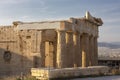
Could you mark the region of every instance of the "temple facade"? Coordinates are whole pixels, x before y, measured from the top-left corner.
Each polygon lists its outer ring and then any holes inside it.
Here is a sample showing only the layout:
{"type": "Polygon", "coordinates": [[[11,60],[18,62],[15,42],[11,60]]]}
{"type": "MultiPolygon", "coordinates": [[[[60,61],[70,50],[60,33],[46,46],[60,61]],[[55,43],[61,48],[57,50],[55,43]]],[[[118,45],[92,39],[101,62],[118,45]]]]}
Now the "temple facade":
{"type": "Polygon", "coordinates": [[[19,74],[22,72],[26,73],[30,71],[30,69],[35,67],[35,68],[39,67],[43,68],[47,67],[58,68],[80,67],[96,66],[98,63],[98,52],[97,39],[99,35],[98,34],[98,29],[103,23],[101,19],[99,18],[92,17],[89,12],[86,12],[86,13],[85,17],[81,18],[71,18],[68,20],[54,21],[34,22],[22,22],[16,21],[18,22],[13,22],[13,26],[4,26],[0,27],[0,75],[7,74],[19,74]]]}

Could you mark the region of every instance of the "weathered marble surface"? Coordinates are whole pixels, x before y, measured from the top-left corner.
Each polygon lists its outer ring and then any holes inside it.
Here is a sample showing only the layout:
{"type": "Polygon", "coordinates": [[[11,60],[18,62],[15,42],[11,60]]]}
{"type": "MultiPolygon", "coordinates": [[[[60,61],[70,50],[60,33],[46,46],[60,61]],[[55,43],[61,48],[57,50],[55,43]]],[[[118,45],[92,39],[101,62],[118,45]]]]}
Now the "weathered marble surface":
{"type": "Polygon", "coordinates": [[[58,69],[44,68],[32,68],[31,71],[31,75],[34,76],[39,79],[44,79],[59,78],[65,78],[76,77],[85,76],[96,75],[107,74],[109,72],[109,68],[105,66],[92,66],[94,67],[90,67],[82,68],[81,67],[75,68],[66,68],[58,69]]]}

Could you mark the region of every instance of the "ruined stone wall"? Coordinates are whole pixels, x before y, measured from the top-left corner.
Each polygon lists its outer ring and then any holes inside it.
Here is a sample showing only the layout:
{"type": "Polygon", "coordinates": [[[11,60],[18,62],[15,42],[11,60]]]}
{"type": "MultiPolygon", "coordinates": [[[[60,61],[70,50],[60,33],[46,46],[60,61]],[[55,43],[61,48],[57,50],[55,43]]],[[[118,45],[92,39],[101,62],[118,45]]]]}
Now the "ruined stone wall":
{"type": "Polygon", "coordinates": [[[32,67],[55,67],[56,63],[56,55],[55,57],[56,53],[56,34],[55,30],[43,30],[35,29],[37,30],[31,29],[33,30],[29,29],[27,30],[18,30],[19,39],[20,43],[20,47],[21,53],[22,55],[27,57],[30,61],[30,63],[26,61],[23,58],[23,65],[26,65],[22,67],[26,68],[24,69],[26,70],[32,67]]]}
{"type": "Polygon", "coordinates": [[[9,74],[7,75],[12,74],[14,74],[15,70],[16,72],[19,71],[20,73],[21,69],[21,58],[22,56],[20,52],[19,40],[17,34],[16,36],[16,31],[14,31],[14,27],[12,26],[4,26],[0,27],[0,75],[9,74]]]}
{"type": "Polygon", "coordinates": [[[16,29],[15,31],[15,26],[3,26],[1,27],[0,28],[0,75],[20,75],[22,73],[28,73],[33,66],[33,58],[35,57],[33,57],[31,52],[35,51],[34,50],[35,45],[33,42],[31,45],[31,41],[33,40],[34,43],[34,40],[33,39],[36,39],[32,37],[34,36],[34,32],[36,31],[32,30],[34,31],[22,31],[19,35],[19,33],[16,29]]]}
{"type": "Polygon", "coordinates": [[[53,30],[33,30],[35,29],[29,30],[16,30],[16,27],[14,26],[3,26],[1,27],[0,28],[0,75],[19,75],[22,73],[28,73],[32,67],[55,67],[56,65],[56,32],[53,30]],[[46,44],[47,42],[48,44],[48,45],[46,44]]]}

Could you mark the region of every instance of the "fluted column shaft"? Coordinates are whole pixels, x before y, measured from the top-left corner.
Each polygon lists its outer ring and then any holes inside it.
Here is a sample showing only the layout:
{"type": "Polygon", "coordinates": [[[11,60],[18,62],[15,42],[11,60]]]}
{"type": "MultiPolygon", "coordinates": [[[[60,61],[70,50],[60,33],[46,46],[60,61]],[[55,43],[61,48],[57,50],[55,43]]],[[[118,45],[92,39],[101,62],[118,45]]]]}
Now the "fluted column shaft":
{"type": "Polygon", "coordinates": [[[82,67],[87,67],[88,66],[89,56],[89,38],[87,34],[83,34],[85,35],[82,35],[82,67]]]}
{"type": "Polygon", "coordinates": [[[95,37],[94,40],[94,52],[95,62],[95,66],[98,65],[98,46],[97,41],[97,37],[95,37]]]}
{"type": "Polygon", "coordinates": [[[82,55],[80,49],[81,51],[80,46],[80,34],[78,33],[74,33],[73,39],[74,43],[74,66],[80,67],[82,62],[82,55]]]}
{"type": "Polygon", "coordinates": [[[66,41],[65,36],[65,32],[63,31],[57,31],[57,67],[59,68],[63,68],[65,66],[64,61],[65,57],[66,58],[64,54],[67,52],[65,52],[66,50],[66,42],[65,44],[66,41]]]}
{"type": "Polygon", "coordinates": [[[90,37],[89,46],[89,54],[90,58],[89,62],[89,66],[93,66],[94,64],[94,37],[92,36],[90,37]]]}
{"type": "Polygon", "coordinates": [[[45,65],[45,42],[43,40],[44,35],[43,37],[44,31],[39,31],[39,41],[38,39],[39,43],[37,47],[38,47],[37,51],[38,50],[39,53],[40,51],[40,57],[41,61],[40,59],[41,63],[40,62],[41,67],[44,67],[45,65]]]}
{"type": "Polygon", "coordinates": [[[73,67],[74,65],[74,50],[73,37],[73,32],[66,32],[66,41],[67,53],[66,51],[67,55],[67,67],[73,67]]]}

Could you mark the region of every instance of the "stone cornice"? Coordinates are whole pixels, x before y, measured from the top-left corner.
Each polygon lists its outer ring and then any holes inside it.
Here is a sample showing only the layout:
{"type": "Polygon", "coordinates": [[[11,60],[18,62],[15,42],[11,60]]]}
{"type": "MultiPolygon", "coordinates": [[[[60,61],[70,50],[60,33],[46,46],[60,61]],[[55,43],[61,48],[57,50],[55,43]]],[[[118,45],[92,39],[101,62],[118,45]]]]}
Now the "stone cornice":
{"type": "Polygon", "coordinates": [[[19,22],[21,21],[14,22],[12,23],[16,26],[16,30],[33,30],[31,29],[42,30],[49,29],[62,30],[68,32],[72,32],[76,33],[74,32],[84,33],[88,33],[90,35],[98,36],[98,26],[101,26],[103,23],[101,19],[102,18],[98,18],[91,16],[92,15],[88,12],[86,12],[86,14],[84,18],[71,18],[68,20],[55,21],[51,21],[35,22],[19,22]]]}
{"type": "Polygon", "coordinates": [[[87,10],[85,18],[83,19],[86,20],[97,25],[98,26],[102,26],[103,22],[102,22],[101,18],[97,18],[93,17],[87,10]]]}

